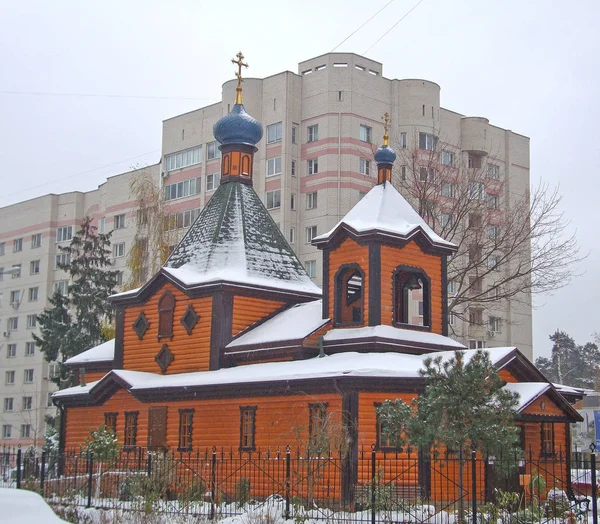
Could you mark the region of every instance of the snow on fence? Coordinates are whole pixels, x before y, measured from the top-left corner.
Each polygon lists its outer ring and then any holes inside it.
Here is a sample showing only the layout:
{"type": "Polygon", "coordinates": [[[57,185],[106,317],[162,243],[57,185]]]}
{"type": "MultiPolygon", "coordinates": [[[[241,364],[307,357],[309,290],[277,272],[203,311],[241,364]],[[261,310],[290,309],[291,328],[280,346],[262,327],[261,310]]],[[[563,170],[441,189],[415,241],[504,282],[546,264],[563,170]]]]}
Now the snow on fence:
{"type": "Polygon", "coordinates": [[[427,454],[408,449],[385,453],[372,449],[362,450],[357,455],[318,451],[304,452],[289,449],[248,452],[211,449],[182,452],[152,451],[139,447],[104,457],[96,457],[78,450],[61,454],[4,448],[0,453],[0,486],[36,490],[50,503],[62,506],[96,508],[109,511],[160,513],[167,515],[192,515],[213,518],[231,517],[251,512],[276,511],[288,519],[365,522],[392,522],[439,523],[454,522],[455,518],[472,520],[472,515],[490,516],[502,511],[509,515],[524,513],[530,521],[581,516],[594,506],[598,473],[592,475],[592,465],[578,463],[579,469],[569,469],[569,457],[559,453],[553,456],[535,457],[531,454],[507,457],[485,457],[473,452],[427,454]]]}

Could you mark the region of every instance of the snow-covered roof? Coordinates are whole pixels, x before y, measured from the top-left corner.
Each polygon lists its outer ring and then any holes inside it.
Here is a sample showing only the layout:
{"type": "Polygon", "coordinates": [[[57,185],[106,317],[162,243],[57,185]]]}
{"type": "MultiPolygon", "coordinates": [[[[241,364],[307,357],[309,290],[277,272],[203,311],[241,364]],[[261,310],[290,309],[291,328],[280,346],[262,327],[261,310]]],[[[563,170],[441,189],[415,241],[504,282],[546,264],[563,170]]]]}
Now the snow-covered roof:
{"type": "Polygon", "coordinates": [[[97,362],[106,362],[114,360],[115,339],[110,340],[90,349],[72,357],[64,362],[68,365],[94,363],[97,362]]]}
{"type": "Polygon", "coordinates": [[[433,333],[407,329],[398,328],[386,325],[373,326],[354,328],[343,328],[330,330],[324,337],[324,342],[353,342],[367,338],[378,338],[413,343],[416,345],[421,344],[440,346],[444,346],[455,349],[465,349],[464,345],[448,337],[433,333]]]}
{"type": "Polygon", "coordinates": [[[520,382],[518,383],[508,383],[505,385],[505,389],[519,394],[519,404],[517,408],[519,412],[530,404],[551,388],[550,383],[544,382],[520,382]]]}
{"type": "Polygon", "coordinates": [[[215,282],[228,282],[272,288],[320,296],[322,291],[310,278],[299,260],[251,186],[238,182],[221,184],[167,261],[163,270],[187,286],[192,286],[215,282]]]}
{"type": "MultiPolygon", "coordinates": [[[[296,361],[253,364],[210,371],[164,375],[152,373],[124,370],[113,370],[97,383],[91,383],[84,387],[77,386],[55,392],[53,398],[87,395],[100,383],[115,375],[128,384],[131,391],[160,388],[164,389],[173,388],[242,384],[281,381],[290,381],[311,379],[316,380],[339,377],[372,377],[405,379],[420,377],[419,370],[423,368],[423,361],[427,358],[435,358],[440,355],[444,360],[454,357],[454,352],[443,351],[420,355],[397,353],[360,353],[350,352],[296,361]]],[[[494,348],[488,350],[492,363],[500,362],[512,348],[494,348]]],[[[466,350],[464,353],[466,362],[475,354],[477,350],[466,350]]]]}
{"type": "Polygon", "coordinates": [[[452,249],[457,248],[454,244],[445,240],[434,232],[425,221],[404,198],[390,182],[374,186],[348,213],[332,230],[315,238],[315,243],[327,240],[341,227],[345,225],[358,233],[367,233],[373,231],[378,231],[405,239],[409,239],[419,232],[423,233],[434,245],[452,249]]]}
{"type": "Polygon", "coordinates": [[[234,340],[227,345],[228,349],[251,345],[264,345],[279,342],[304,339],[329,321],[322,318],[322,300],[315,300],[307,303],[296,305],[276,315],[262,324],[252,329],[234,340]]]}
{"type": "Polygon", "coordinates": [[[553,383],[553,385],[557,391],[558,391],[562,394],[573,395],[587,395],[594,391],[591,389],[575,387],[557,383],[553,383]]]}

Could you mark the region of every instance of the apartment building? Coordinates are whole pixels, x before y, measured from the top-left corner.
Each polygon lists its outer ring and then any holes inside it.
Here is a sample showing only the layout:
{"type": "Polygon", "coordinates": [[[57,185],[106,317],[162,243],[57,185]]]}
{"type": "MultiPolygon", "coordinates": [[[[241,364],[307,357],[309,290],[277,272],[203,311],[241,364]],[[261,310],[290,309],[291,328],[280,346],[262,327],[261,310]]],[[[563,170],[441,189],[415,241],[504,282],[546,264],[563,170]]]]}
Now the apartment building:
{"type": "MultiPolygon", "coordinates": [[[[403,171],[414,158],[426,165],[426,178],[451,167],[456,177],[466,176],[482,159],[494,169],[489,181],[498,210],[503,212],[529,188],[529,138],[490,124],[486,118],[465,116],[440,106],[440,86],[427,80],[385,78],[381,64],[355,54],[331,53],[299,63],[297,73],[286,71],[262,79],[244,78],[244,104],[248,112],[262,122],[265,131],[254,158],[254,187],[316,283],[321,285],[321,258],[311,239],[330,230],[377,181],[373,154],[383,138],[383,114],[391,115],[391,145],[399,154],[392,182],[403,192],[406,188],[403,171]]],[[[20,276],[5,274],[0,286],[2,301],[0,308],[0,361],[3,375],[0,379],[1,444],[41,445],[45,414],[52,413],[47,394],[54,388],[48,378],[52,372],[31,342],[31,331],[36,329],[32,319],[42,310],[52,290],[66,286],[66,275],[56,268],[57,246],[67,242],[83,216],[91,215],[101,231],[112,231],[114,266],[128,279],[125,261],[136,231],[136,206],[128,186],[138,172],[130,172],[110,178],[93,192],[50,195],[0,209],[0,273],[20,264],[20,276]]],[[[220,183],[220,151],[212,133],[213,125],[234,105],[236,80],[224,82],[220,102],[163,121],[162,156],[159,164],[145,168],[161,184],[169,219],[165,224],[175,233],[173,243],[183,235],[220,183]]],[[[503,302],[478,313],[477,322],[455,321],[456,337],[471,347],[517,346],[532,359],[532,313],[530,296],[520,296],[518,301],[503,302]]]]}

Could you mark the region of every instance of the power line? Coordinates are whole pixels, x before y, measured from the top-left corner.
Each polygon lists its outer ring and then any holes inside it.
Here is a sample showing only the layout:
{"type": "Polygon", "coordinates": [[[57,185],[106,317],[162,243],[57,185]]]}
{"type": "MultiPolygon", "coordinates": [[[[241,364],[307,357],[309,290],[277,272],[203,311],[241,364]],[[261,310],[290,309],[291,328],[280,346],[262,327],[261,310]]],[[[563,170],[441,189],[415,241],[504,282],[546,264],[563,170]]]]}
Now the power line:
{"type": "Polygon", "coordinates": [[[341,42],[331,50],[331,52],[335,51],[338,48],[350,38],[357,32],[361,29],[387,7],[395,1],[396,0],[391,0],[366,21],[355,30],[347,37],[341,42]]]}
{"type": "Polygon", "coordinates": [[[109,98],[140,99],[155,99],[178,100],[214,100],[214,98],[200,97],[177,97],[173,96],[129,95],[113,94],[91,93],[61,93],[37,91],[14,91],[0,90],[0,94],[5,95],[32,96],[45,96],[68,97],[86,97],[109,98]]]}
{"type": "Polygon", "coordinates": [[[401,22],[413,11],[425,0],[420,0],[406,13],[387,31],[374,43],[362,54],[365,54],[371,49],[389,33],[401,22]]]}
{"type": "Polygon", "coordinates": [[[47,186],[55,183],[78,177],[82,175],[117,165],[152,154],[159,152],[159,150],[154,150],[149,152],[131,157],[125,159],[101,166],[84,171],[73,174],[62,178],[53,180],[49,182],[41,184],[17,191],[18,192],[2,195],[1,198],[5,199],[10,197],[15,196],[26,193],[34,189],[47,186]]]}

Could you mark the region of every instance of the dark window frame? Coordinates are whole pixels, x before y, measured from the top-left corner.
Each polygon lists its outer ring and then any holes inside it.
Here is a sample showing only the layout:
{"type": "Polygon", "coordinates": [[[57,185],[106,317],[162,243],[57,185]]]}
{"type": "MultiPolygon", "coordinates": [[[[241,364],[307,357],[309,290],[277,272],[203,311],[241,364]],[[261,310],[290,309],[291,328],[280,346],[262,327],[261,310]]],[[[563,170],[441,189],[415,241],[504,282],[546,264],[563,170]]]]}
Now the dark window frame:
{"type": "Polygon", "coordinates": [[[365,273],[358,263],[351,263],[340,266],[334,277],[334,327],[351,326],[359,326],[364,324],[365,320],[365,273]],[[347,284],[355,271],[359,271],[362,281],[361,296],[357,298],[351,303],[347,303],[347,284]],[[345,307],[346,307],[359,300],[360,302],[360,319],[347,322],[343,322],[341,318],[342,310],[342,302],[346,302],[345,307]],[[345,276],[351,271],[352,272],[345,283],[345,276]]]}
{"type": "Polygon", "coordinates": [[[541,456],[549,457],[554,456],[555,452],[555,424],[552,422],[541,422],[540,427],[540,436],[541,440],[540,445],[540,452],[541,456]]]}
{"type": "Polygon", "coordinates": [[[118,412],[104,412],[104,425],[105,429],[110,430],[116,435],[117,428],[118,412]]]}
{"type": "Polygon", "coordinates": [[[138,423],[139,411],[129,411],[124,413],[125,420],[124,435],[123,445],[124,449],[129,450],[136,448],[137,442],[137,435],[138,423]],[[132,418],[133,423],[130,422],[132,418]]]}
{"type": "Polygon", "coordinates": [[[392,283],[393,325],[397,327],[406,328],[424,331],[431,331],[432,327],[431,296],[431,279],[423,269],[416,266],[402,265],[398,265],[394,270],[392,274],[392,283]],[[422,290],[423,312],[423,325],[421,326],[408,323],[408,316],[405,322],[398,319],[400,308],[397,300],[403,299],[402,310],[403,316],[408,313],[408,296],[403,292],[401,297],[398,296],[399,290],[399,283],[397,281],[401,273],[405,273],[411,276],[414,275],[421,279],[423,286],[422,290]]]}
{"type": "Polygon", "coordinates": [[[179,421],[178,444],[178,451],[192,451],[193,435],[193,418],[195,409],[191,408],[186,408],[184,409],[179,409],[179,421]]]}
{"type": "Polygon", "coordinates": [[[176,303],[176,299],[172,292],[166,290],[161,296],[158,302],[159,317],[158,326],[158,332],[157,339],[160,340],[165,338],[172,339],[173,333],[174,314],[176,303]],[[171,300],[170,303],[165,304],[165,300],[171,300]]]}
{"type": "Polygon", "coordinates": [[[239,451],[254,451],[256,448],[256,416],[257,406],[240,406],[240,436],[239,451]],[[250,434],[248,435],[246,429],[247,429],[244,418],[245,414],[251,414],[250,427],[250,434]],[[249,441],[244,437],[250,436],[249,441]]]}
{"type": "Polygon", "coordinates": [[[382,445],[383,438],[382,424],[383,424],[380,420],[379,414],[376,410],[381,407],[382,403],[376,402],[374,404],[376,419],[376,431],[375,450],[377,451],[399,453],[403,451],[402,446],[389,446],[390,441],[389,437],[385,442],[386,445],[382,445]]]}

